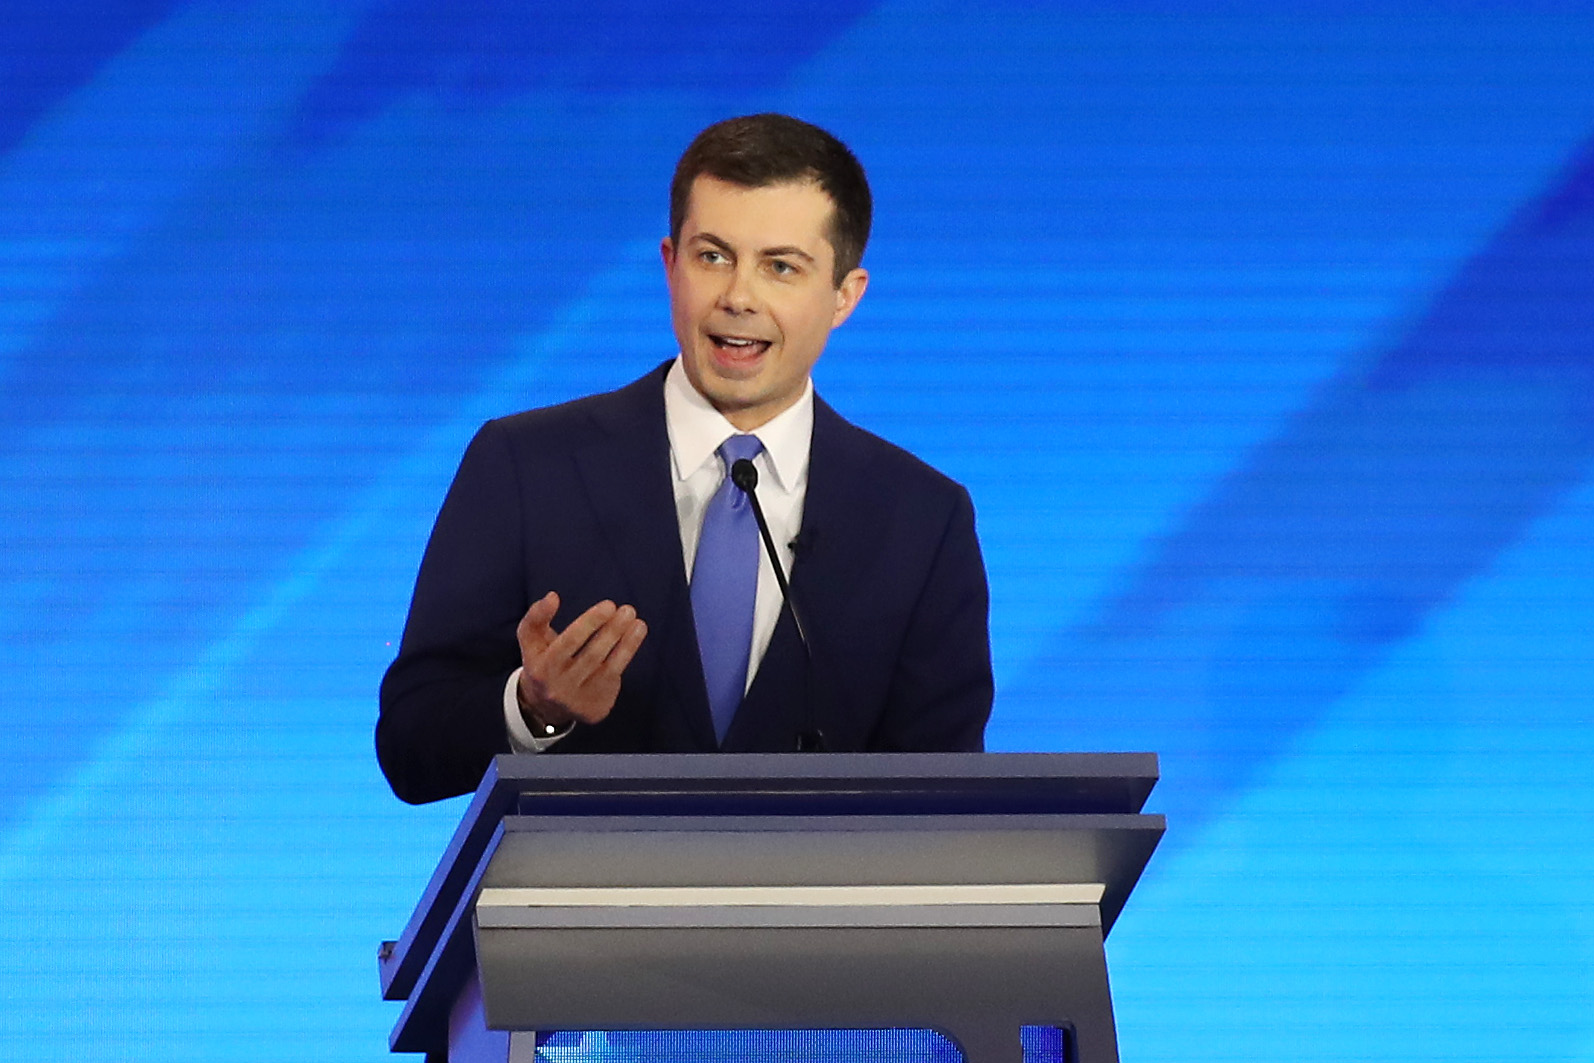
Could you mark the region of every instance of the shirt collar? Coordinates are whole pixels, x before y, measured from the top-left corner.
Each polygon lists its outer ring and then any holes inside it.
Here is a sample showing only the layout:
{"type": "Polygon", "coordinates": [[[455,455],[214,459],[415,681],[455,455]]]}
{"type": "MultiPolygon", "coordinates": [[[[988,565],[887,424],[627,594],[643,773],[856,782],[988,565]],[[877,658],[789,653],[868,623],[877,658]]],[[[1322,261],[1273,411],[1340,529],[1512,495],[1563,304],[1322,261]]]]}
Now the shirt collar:
{"type": "MultiPolygon", "coordinates": [[[[708,461],[723,442],[739,431],[690,383],[679,356],[669,370],[663,387],[667,431],[676,479],[684,480],[708,461]]],[[[812,437],[814,392],[810,379],[796,403],[754,431],[762,443],[769,470],[782,491],[791,491],[806,478],[812,437]]]]}

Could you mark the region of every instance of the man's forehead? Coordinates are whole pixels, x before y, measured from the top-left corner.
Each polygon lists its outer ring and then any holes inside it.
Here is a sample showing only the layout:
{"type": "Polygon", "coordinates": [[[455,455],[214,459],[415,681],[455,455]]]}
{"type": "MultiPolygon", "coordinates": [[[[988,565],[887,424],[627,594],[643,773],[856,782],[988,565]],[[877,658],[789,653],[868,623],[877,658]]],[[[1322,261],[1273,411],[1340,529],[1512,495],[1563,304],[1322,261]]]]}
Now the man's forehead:
{"type": "Polygon", "coordinates": [[[835,205],[828,193],[812,178],[803,178],[757,186],[746,186],[701,174],[693,182],[683,221],[683,230],[694,229],[709,231],[724,241],[741,234],[724,229],[767,231],[785,231],[787,239],[799,237],[822,240],[828,247],[835,205]]]}

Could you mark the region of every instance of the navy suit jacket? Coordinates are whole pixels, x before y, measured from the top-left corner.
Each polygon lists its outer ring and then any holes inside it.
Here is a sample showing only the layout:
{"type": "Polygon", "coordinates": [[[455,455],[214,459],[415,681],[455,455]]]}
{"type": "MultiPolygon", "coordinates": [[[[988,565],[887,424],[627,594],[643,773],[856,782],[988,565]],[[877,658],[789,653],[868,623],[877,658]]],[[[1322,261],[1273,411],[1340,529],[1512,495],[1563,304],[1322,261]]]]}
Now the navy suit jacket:
{"type": "Polygon", "coordinates": [[[607,720],[578,726],[548,753],[792,751],[811,711],[830,751],[978,751],[994,695],[988,637],[988,593],[969,496],[963,488],[906,452],[850,424],[816,397],[808,486],[790,589],[809,634],[814,664],[811,680],[791,618],[783,612],[759,669],[722,743],[716,744],[701,667],[675,510],[663,400],[666,366],[617,391],[488,422],[471,442],[440,511],[422,562],[399,654],[384,677],[376,739],[379,761],[396,794],[415,803],[473,790],[494,754],[508,751],[502,692],[519,659],[515,628],[532,601],[555,589],[562,603],[553,625],[560,629],[600,599],[632,604],[650,629],[607,720]]]}

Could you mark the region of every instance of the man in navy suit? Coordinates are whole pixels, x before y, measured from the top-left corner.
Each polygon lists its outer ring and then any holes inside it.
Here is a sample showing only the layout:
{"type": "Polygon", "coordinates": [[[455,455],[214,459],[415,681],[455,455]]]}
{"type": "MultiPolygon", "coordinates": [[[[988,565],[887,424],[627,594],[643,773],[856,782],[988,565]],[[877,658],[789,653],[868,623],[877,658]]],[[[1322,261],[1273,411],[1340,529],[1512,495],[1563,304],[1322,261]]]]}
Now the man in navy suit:
{"type": "Polygon", "coordinates": [[[831,333],[859,304],[869,277],[859,265],[870,227],[871,200],[864,172],[848,148],[823,130],[788,116],[760,115],[719,122],[699,135],[679,161],[671,190],[670,234],[661,245],[680,357],[621,390],[488,422],[472,441],[443,505],[422,563],[400,652],[384,678],[376,737],[379,760],[396,794],[410,802],[430,801],[473,789],[494,753],[789,751],[817,739],[830,751],[979,751],[992,700],[986,580],[967,491],[909,454],[843,420],[814,394],[809,376],[831,333]],[[693,593],[716,584],[704,571],[722,551],[716,506],[735,505],[728,452],[749,443],[762,501],[812,653],[805,653],[766,558],[747,560],[744,641],[724,643],[718,618],[693,593]]]}

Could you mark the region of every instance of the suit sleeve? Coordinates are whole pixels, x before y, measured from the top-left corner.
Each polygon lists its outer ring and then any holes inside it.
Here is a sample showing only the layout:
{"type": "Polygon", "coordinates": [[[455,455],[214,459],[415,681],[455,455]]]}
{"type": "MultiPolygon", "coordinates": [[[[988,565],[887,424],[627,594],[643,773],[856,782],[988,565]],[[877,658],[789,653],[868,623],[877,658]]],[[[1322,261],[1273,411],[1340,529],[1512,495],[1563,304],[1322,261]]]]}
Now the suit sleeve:
{"type": "Polygon", "coordinates": [[[474,790],[494,754],[510,751],[502,695],[510,674],[520,663],[515,628],[528,607],[520,488],[512,455],[500,428],[489,422],[471,442],[441,508],[422,561],[399,653],[382,681],[376,737],[377,758],[395,794],[410,804],[432,801],[474,790]]]}
{"type": "Polygon", "coordinates": [[[975,529],[974,510],[967,490],[957,487],[957,497],[911,617],[893,673],[884,711],[869,743],[875,751],[983,751],[984,730],[992,708],[994,685],[990,655],[988,584],[975,529]]]}

